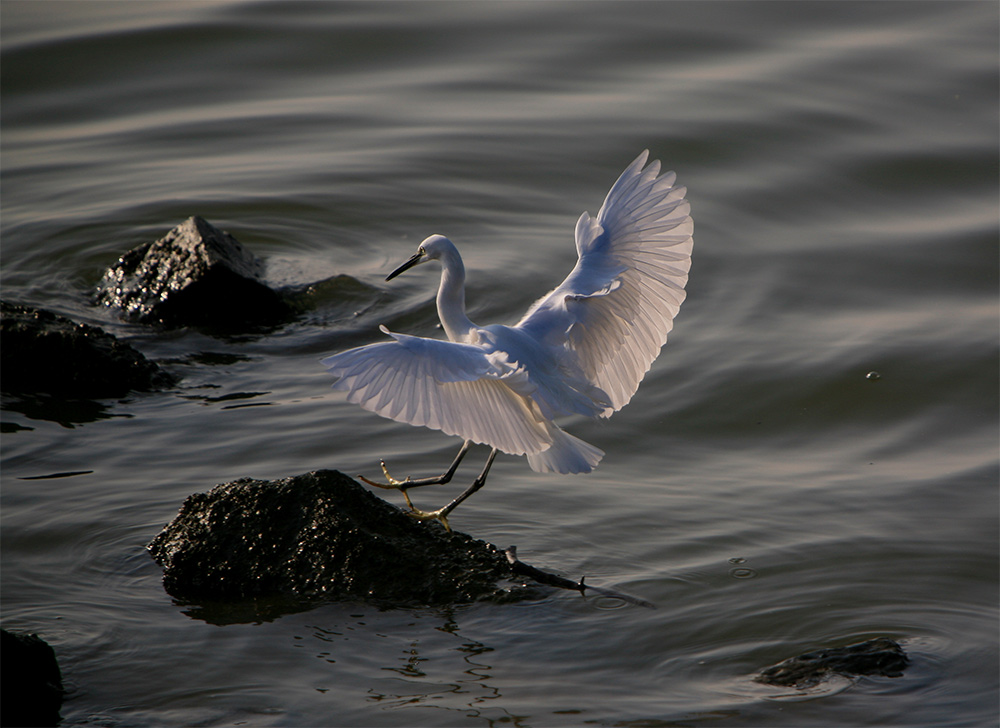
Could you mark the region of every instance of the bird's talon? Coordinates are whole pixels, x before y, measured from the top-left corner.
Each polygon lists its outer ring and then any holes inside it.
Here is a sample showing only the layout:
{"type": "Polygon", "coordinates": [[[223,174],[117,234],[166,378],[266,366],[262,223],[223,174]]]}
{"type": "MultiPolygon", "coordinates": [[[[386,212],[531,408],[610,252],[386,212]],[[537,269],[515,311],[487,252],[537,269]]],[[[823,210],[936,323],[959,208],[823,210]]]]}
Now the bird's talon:
{"type": "Polygon", "coordinates": [[[408,515],[418,520],[437,520],[443,525],[446,531],[450,532],[451,529],[446,516],[441,510],[428,512],[411,507],[411,509],[408,513],[408,515]]]}
{"type": "Polygon", "coordinates": [[[394,478],[388,472],[386,464],[384,460],[380,460],[380,465],[385,477],[390,486],[398,488],[410,484],[412,479],[411,476],[407,476],[404,480],[401,481],[394,478]]]}
{"type": "Polygon", "coordinates": [[[404,480],[401,481],[392,477],[389,473],[386,466],[385,461],[380,459],[380,465],[387,482],[383,483],[376,482],[362,475],[356,476],[362,481],[370,485],[384,489],[398,489],[405,493],[405,488],[409,486],[412,482],[411,476],[407,476],[404,480]]]}
{"type": "Polygon", "coordinates": [[[362,475],[357,475],[358,479],[369,485],[380,488],[385,489],[396,489],[399,487],[390,483],[380,483],[372,480],[362,475]]]}

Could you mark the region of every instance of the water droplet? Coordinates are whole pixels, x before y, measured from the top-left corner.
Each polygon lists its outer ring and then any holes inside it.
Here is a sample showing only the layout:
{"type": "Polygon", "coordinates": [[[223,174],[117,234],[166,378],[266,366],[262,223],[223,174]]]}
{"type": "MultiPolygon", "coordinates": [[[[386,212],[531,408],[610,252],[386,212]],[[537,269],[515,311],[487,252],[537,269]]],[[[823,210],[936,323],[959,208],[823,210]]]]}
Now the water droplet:
{"type": "Polygon", "coordinates": [[[873,381],[877,381],[881,379],[880,373],[876,371],[871,371],[866,375],[866,379],[873,381]]]}
{"type": "Polygon", "coordinates": [[[734,557],[727,560],[732,564],[741,564],[746,563],[747,559],[740,557],[734,557]]]}
{"type": "Polygon", "coordinates": [[[729,573],[733,577],[739,579],[750,579],[756,577],[757,573],[754,569],[745,567],[731,569],[729,573]]]}

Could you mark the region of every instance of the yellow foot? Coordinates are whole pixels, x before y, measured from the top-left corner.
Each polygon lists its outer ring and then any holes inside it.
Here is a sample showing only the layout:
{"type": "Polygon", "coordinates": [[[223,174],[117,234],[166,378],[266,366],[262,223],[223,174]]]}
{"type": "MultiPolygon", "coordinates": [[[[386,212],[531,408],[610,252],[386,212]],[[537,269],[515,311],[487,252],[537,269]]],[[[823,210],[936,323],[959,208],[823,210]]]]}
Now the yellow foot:
{"type": "Polygon", "coordinates": [[[406,491],[415,484],[409,475],[403,480],[394,479],[389,473],[384,460],[380,460],[380,465],[386,479],[385,483],[376,482],[362,475],[357,475],[358,479],[369,485],[383,489],[393,489],[401,492],[409,509],[408,515],[419,520],[438,520],[450,533],[451,529],[446,517],[445,508],[434,511],[422,511],[413,505],[406,491]]]}
{"type": "Polygon", "coordinates": [[[408,486],[412,481],[408,475],[405,480],[401,481],[394,478],[389,474],[384,460],[380,459],[380,465],[386,479],[387,483],[379,483],[371,480],[360,474],[358,478],[370,485],[386,489],[398,489],[408,486]]]}
{"type": "Polygon", "coordinates": [[[385,461],[380,459],[380,465],[386,479],[387,483],[380,483],[372,480],[362,475],[357,476],[360,480],[372,486],[384,489],[392,489],[399,490],[403,495],[408,507],[412,510],[416,510],[413,505],[406,491],[413,481],[410,476],[401,481],[394,478],[390,475],[386,467],[385,461]]]}
{"type": "Polygon", "coordinates": [[[447,531],[451,531],[450,526],[444,513],[444,509],[429,512],[420,510],[415,508],[411,505],[408,515],[418,520],[436,520],[440,522],[447,531]]]}

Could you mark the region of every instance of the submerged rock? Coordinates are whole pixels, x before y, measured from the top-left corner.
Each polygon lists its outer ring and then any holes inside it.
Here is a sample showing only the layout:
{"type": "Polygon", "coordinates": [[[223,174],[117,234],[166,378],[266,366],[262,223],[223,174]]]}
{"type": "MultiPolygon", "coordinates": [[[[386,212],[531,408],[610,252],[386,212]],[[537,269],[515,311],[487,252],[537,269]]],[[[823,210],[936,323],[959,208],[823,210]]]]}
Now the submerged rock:
{"type": "Polygon", "coordinates": [[[448,532],[437,524],[417,521],[339,472],[324,470],[275,481],[242,479],[187,498],[176,517],[146,548],[164,570],[164,587],[173,597],[190,602],[269,598],[286,595],[306,599],[360,599],[388,606],[445,605],[508,595],[498,583],[513,576],[507,557],[493,546],[460,533],[448,532]]]}
{"type": "Polygon", "coordinates": [[[290,318],[292,310],[282,297],[262,282],[263,263],[229,234],[216,228],[202,218],[193,216],[158,240],[132,249],[107,271],[98,287],[96,297],[97,303],[116,309],[126,319],[142,323],[157,323],[172,327],[191,325],[230,331],[277,324],[290,318]]]}
{"type": "Polygon", "coordinates": [[[832,674],[851,676],[876,675],[894,677],[900,676],[908,664],[908,658],[900,645],[889,638],[877,638],[864,642],[842,647],[818,650],[791,658],[764,670],[755,679],[759,682],[780,686],[802,688],[813,687],[832,674]]]}
{"type": "Polygon", "coordinates": [[[51,312],[0,301],[0,387],[6,392],[29,393],[47,393],[82,399],[92,399],[122,397],[132,390],[146,391],[169,385],[174,379],[132,347],[97,327],[77,323],[51,312]]]}
{"type": "Polygon", "coordinates": [[[35,634],[16,634],[0,628],[0,688],[3,698],[0,702],[0,726],[55,726],[61,721],[60,710],[64,694],[60,670],[53,648],[35,634]]]}

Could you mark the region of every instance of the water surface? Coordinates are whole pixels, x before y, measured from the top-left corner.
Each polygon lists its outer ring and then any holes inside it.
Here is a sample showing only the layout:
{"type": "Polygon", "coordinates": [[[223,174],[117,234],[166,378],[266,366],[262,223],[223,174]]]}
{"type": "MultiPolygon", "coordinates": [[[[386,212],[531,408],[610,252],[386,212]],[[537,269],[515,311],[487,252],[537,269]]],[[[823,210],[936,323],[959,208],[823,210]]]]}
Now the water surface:
{"type": "MultiPolygon", "coordinates": [[[[54,646],[71,692],[62,712],[65,725],[551,725],[976,726],[997,724],[998,491],[998,9],[991,2],[797,3],[43,3],[2,3],[2,296],[105,327],[182,378],[174,390],[94,403],[50,404],[4,396],[2,460],[2,615],[4,628],[36,632],[54,646]],[[278,478],[326,467],[373,475],[382,456],[401,474],[440,472],[460,443],[454,438],[380,419],[330,391],[318,358],[348,346],[381,340],[378,327],[435,336],[434,272],[424,267],[386,285],[381,279],[430,233],[447,234],[467,260],[469,316],[478,323],[513,322],[574,265],[573,226],[581,211],[596,212],[615,177],[645,147],[688,186],[697,231],[689,294],[666,348],[630,405],[607,422],[568,421],[565,428],[608,452],[591,476],[535,475],[521,458],[499,457],[487,486],[451,517],[456,528],[518,552],[533,564],[649,599],[656,611],[563,592],[524,604],[381,612],[365,604],[333,604],[284,617],[219,626],[166,596],[144,547],[189,495],[239,477],[278,478]],[[273,285],[299,287],[347,274],[358,286],[317,285],[306,314],[267,335],[223,339],[192,330],[161,332],[122,323],[88,303],[102,272],[130,247],[155,239],[194,213],[229,231],[267,261],[273,285]],[[898,639],[913,660],[903,677],[838,682],[807,696],[765,687],[750,679],[761,668],[804,651],[877,637],[898,639]]],[[[464,485],[458,482],[417,499],[436,507],[464,485]]],[[[472,478],[486,452],[480,448],[458,478],[472,478]]]]}

